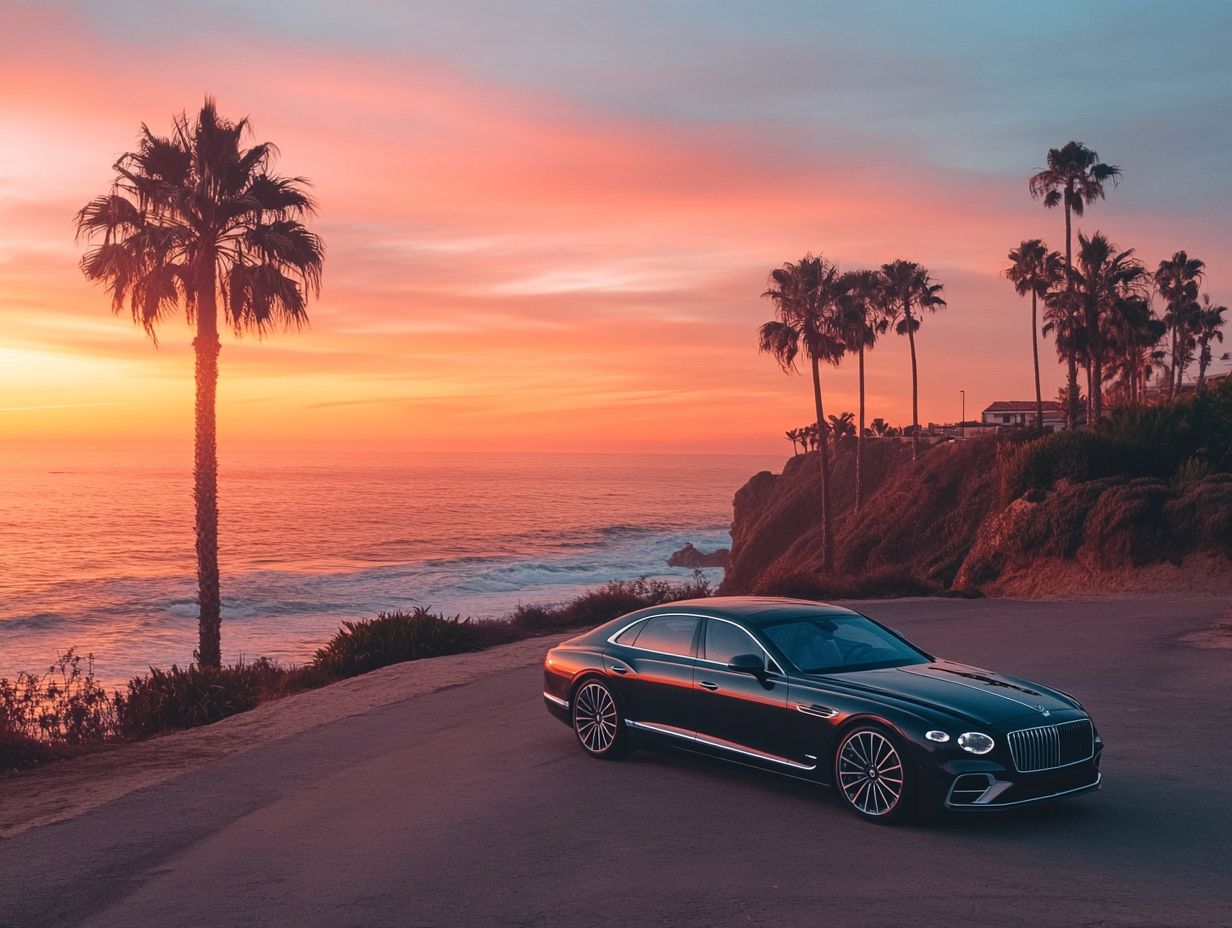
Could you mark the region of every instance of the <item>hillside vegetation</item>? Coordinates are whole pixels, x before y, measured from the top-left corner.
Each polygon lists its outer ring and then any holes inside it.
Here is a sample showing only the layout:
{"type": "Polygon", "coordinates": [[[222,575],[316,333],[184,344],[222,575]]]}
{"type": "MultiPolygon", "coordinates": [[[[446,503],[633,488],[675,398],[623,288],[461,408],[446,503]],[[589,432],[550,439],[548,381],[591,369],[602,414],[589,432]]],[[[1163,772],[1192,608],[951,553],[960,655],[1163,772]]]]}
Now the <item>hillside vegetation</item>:
{"type": "Polygon", "coordinates": [[[1096,430],[975,439],[934,446],[912,468],[909,445],[891,440],[870,440],[865,450],[869,496],[860,514],[853,513],[854,455],[850,440],[838,443],[831,473],[837,539],[834,571],[822,570],[816,454],[798,455],[788,462],[782,474],[758,473],[736,494],[731,564],[721,591],[837,596],[897,595],[946,591],[1008,595],[1060,595],[1173,586],[1181,573],[1194,588],[1232,588],[1232,385],[1225,381],[1218,389],[1172,403],[1117,411],[1096,430]]]}

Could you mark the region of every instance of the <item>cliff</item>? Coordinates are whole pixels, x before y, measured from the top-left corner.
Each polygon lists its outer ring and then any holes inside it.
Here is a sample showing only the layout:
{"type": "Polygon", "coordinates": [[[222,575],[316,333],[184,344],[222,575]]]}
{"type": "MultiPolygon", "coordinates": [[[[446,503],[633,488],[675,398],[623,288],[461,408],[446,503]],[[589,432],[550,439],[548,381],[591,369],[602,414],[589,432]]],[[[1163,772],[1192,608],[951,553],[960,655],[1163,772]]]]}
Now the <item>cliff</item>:
{"type": "Polygon", "coordinates": [[[1065,596],[1124,591],[1175,590],[1178,584],[1200,591],[1232,590],[1232,474],[1190,468],[1171,478],[1159,476],[1175,465],[1154,452],[1136,457],[1132,443],[1089,436],[1053,436],[1040,440],[981,438],[922,449],[918,465],[911,467],[909,443],[890,440],[867,440],[865,449],[866,499],[861,513],[854,513],[854,439],[840,443],[832,460],[832,505],[835,528],[835,570],[826,574],[821,564],[817,453],[797,456],[788,461],[781,475],[762,471],[735,494],[731,561],[720,592],[829,596],[888,595],[944,591],[1010,596],[1065,596]],[[1041,451],[1052,453],[1057,445],[1064,467],[1091,479],[1074,480],[1051,473],[1039,478],[1041,451]],[[1106,470],[1125,469],[1128,473],[1104,476],[1093,460],[1106,470]],[[1085,458],[1074,453],[1073,445],[1082,445],[1085,458]]]}

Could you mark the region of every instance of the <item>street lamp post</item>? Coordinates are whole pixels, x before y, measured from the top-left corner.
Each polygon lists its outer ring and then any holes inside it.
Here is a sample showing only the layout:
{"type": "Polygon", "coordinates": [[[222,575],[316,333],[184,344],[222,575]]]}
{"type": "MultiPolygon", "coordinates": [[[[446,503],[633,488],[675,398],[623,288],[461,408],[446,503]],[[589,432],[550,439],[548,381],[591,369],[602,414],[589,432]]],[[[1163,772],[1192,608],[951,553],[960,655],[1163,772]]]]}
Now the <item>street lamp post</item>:
{"type": "Polygon", "coordinates": [[[966,417],[965,416],[965,390],[960,390],[962,405],[962,416],[960,422],[960,426],[965,426],[966,417]]]}

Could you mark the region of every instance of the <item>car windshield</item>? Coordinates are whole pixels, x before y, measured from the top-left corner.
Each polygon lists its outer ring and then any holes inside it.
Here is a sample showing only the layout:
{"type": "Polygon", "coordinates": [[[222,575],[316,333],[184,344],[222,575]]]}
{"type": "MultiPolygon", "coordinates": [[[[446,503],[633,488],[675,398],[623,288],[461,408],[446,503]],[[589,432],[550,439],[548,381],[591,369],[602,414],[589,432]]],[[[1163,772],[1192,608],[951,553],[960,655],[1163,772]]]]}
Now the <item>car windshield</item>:
{"type": "Polygon", "coordinates": [[[929,662],[929,657],[890,632],[863,616],[833,615],[819,615],[775,622],[764,625],[761,630],[789,661],[803,672],[810,674],[844,672],[913,665],[929,662]]]}

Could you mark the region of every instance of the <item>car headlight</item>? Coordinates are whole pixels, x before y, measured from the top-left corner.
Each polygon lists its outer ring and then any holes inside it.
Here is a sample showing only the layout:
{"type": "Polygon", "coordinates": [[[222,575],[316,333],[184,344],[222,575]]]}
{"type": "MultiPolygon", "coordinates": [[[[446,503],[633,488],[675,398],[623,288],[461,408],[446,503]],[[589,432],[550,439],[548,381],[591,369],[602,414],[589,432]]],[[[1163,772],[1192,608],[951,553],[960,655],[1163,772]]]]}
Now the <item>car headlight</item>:
{"type": "Polygon", "coordinates": [[[940,743],[944,743],[950,741],[950,735],[944,731],[934,730],[930,730],[925,733],[925,738],[931,742],[940,743]]]}
{"type": "Polygon", "coordinates": [[[977,732],[965,732],[958,737],[957,742],[962,749],[972,754],[981,755],[989,753],[995,745],[994,740],[988,735],[977,732]]]}

